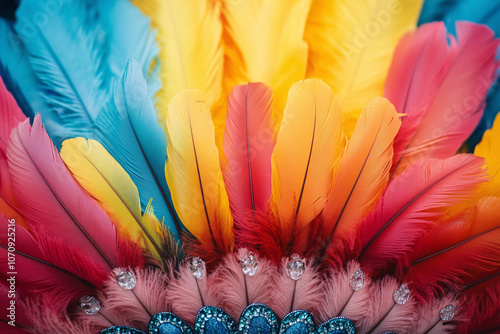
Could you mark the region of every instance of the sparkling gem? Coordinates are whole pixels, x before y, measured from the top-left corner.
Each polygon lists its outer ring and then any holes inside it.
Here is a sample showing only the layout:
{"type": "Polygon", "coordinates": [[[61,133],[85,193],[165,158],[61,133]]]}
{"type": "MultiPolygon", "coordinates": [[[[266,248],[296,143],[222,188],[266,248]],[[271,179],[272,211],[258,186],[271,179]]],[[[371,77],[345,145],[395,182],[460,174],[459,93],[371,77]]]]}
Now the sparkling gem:
{"type": "Polygon", "coordinates": [[[364,272],[360,269],[359,269],[351,275],[350,280],[350,284],[353,290],[355,291],[359,290],[364,286],[365,276],[364,272]]]}
{"type": "Polygon", "coordinates": [[[287,264],[286,268],[287,272],[287,275],[294,280],[296,280],[300,279],[304,271],[305,265],[303,260],[296,254],[294,254],[291,259],[287,264]]]}
{"type": "Polygon", "coordinates": [[[409,299],[410,295],[410,291],[407,284],[405,283],[404,283],[393,293],[394,300],[396,303],[401,305],[406,304],[409,299]]]}
{"type": "Polygon", "coordinates": [[[80,306],[85,313],[89,315],[93,315],[99,311],[101,307],[100,303],[95,297],[91,296],[84,296],[80,298],[79,303],[80,306]]]}
{"type": "Polygon", "coordinates": [[[132,272],[126,271],[122,271],[118,274],[117,279],[118,283],[122,288],[126,290],[130,290],[134,288],[136,284],[136,280],[134,275],[132,272]]]}
{"type": "Polygon", "coordinates": [[[205,263],[201,258],[197,257],[193,257],[190,263],[190,269],[193,276],[198,279],[202,279],[204,276],[206,271],[205,264],[205,263]]]}
{"type": "Polygon", "coordinates": [[[251,254],[249,254],[248,257],[244,258],[240,260],[241,267],[244,274],[250,276],[254,276],[258,269],[258,262],[256,258],[251,254]]]}
{"type": "Polygon", "coordinates": [[[454,316],[455,314],[456,306],[454,305],[447,305],[440,310],[440,317],[443,321],[447,321],[451,320],[454,316]]]}

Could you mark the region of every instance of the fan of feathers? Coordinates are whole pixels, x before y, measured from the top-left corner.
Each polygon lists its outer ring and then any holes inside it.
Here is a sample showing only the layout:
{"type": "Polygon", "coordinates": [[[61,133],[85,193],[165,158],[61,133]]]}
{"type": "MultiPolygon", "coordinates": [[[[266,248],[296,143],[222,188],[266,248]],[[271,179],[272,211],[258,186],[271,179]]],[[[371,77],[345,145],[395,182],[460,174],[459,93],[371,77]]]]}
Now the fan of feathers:
{"type": "Polygon", "coordinates": [[[309,311],[317,325],[339,316],[352,320],[358,333],[492,333],[500,330],[500,120],[493,122],[500,105],[497,82],[500,10],[497,1],[475,0],[323,0],[108,0],[22,0],[13,18],[0,19],[0,332],[5,333],[95,333],[112,326],[127,326],[146,332],[152,315],[170,311],[192,326],[201,307],[216,306],[236,320],[248,305],[259,302],[271,308],[280,320],[295,309],[309,311]]]}

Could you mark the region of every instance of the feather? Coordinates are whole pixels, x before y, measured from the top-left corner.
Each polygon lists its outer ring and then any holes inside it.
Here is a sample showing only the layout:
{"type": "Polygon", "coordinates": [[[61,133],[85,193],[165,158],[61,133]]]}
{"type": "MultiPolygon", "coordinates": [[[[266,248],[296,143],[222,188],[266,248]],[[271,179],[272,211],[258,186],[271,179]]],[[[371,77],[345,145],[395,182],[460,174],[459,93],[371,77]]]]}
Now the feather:
{"type": "Polygon", "coordinates": [[[500,283],[498,282],[480,292],[466,298],[464,298],[462,302],[468,306],[461,310],[461,318],[465,319],[465,321],[459,322],[464,333],[496,333],[500,327],[500,314],[498,311],[498,302],[500,298],[500,283]]]}
{"type": "Polygon", "coordinates": [[[161,261],[169,256],[163,251],[162,240],[162,231],[150,205],[147,206],[143,216],[141,212],[139,195],[136,187],[128,175],[123,169],[97,141],[80,138],[64,140],[60,153],[62,159],[78,182],[97,202],[109,216],[117,228],[121,235],[131,239],[150,251],[161,261]]]}
{"type": "Polygon", "coordinates": [[[7,153],[12,181],[17,200],[30,227],[43,225],[47,229],[59,237],[67,244],[77,244],[81,251],[87,253],[104,268],[111,269],[117,262],[117,245],[115,228],[107,215],[72,177],[52,144],[41,123],[41,118],[37,115],[31,128],[28,119],[12,131],[7,153]]]}
{"type": "Polygon", "coordinates": [[[55,309],[65,309],[69,302],[77,300],[81,295],[95,293],[91,284],[77,278],[68,271],[60,267],[49,262],[31,235],[23,228],[12,224],[4,216],[0,214],[0,265],[4,268],[0,276],[6,279],[14,274],[17,285],[18,292],[24,291],[28,293],[35,294],[51,291],[58,295],[58,302],[51,305],[55,309]],[[12,252],[12,246],[16,249],[12,252]]]}
{"type": "Polygon", "coordinates": [[[386,100],[379,97],[370,102],[362,113],[353,134],[340,158],[332,188],[328,198],[328,202],[322,214],[324,229],[324,235],[335,233],[341,234],[354,231],[365,214],[371,210],[387,185],[393,152],[392,144],[401,123],[393,106],[386,100]]]}
{"type": "Polygon", "coordinates": [[[31,67],[28,58],[28,52],[14,29],[14,23],[0,17],[0,48],[2,52],[0,55],[0,75],[3,79],[8,90],[12,93],[23,112],[29,117],[33,117],[36,111],[46,108],[45,102],[39,93],[38,88],[39,84],[31,67]]]}
{"type": "Polygon", "coordinates": [[[266,1],[261,0],[241,1],[236,4],[231,0],[223,0],[225,63],[224,88],[228,93],[233,86],[254,82],[262,82],[274,91],[276,125],[279,125],[285,105],[288,92],[293,83],[304,78],[306,72],[307,58],[307,44],[303,38],[307,14],[311,5],[311,0],[299,0],[292,3],[286,0],[266,1]]]}
{"type": "Polygon", "coordinates": [[[360,228],[361,242],[362,249],[359,255],[359,260],[363,269],[368,272],[392,271],[394,267],[400,268],[408,263],[408,254],[412,249],[417,241],[430,230],[433,226],[446,218],[450,209],[474,196],[485,176],[484,163],[483,159],[469,155],[459,155],[443,160],[430,159],[420,161],[410,167],[390,184],[377,206],[367,217],[360,228]]]}
{"type": "Polygon", "coordinates": [[[312,220],[322,212],[326,203],[332,180],[334,164],[340,154],[344,141],[341,124],[341,118],[340,105],[338,99],[327,85],[319,80],[307,80],[295,84],[291,88],[277,140],[272,156],[272,170],[271,174],[272,192],[270,201],[272,208],[285,226],[291,226],[291,238],[302,231],[312,220]]]}
{"type": "Polygon", "coordinates": [[[271,156],[274,145],[273,131],[274,125],[271,119],[272,91],[263,84],[259,83],[251,83],[247,85],[234,87],[229,99],[226,129],[224,136],[224,152],[228,163],[223,174],[233,217],[235,221],[235,227],[239,224],[244,224],[246,220],[251,218],[256,211],[265,212],[271,192],[271,156]]]}
{"type": "Polygon", "coordinates": [[[415,259],[409,268],[409,272],[405,275],[405,280],[411,283],[415,290],[415,295],[423,299],[448,287],[452,289],[458,289],[459,286],[467,285],[476,280],[476,277],[487,274],[500,266],[500,226],[497,222],[497,226],[485,231],[475,234],[471,236],[467,235],[458,242],[422,258],[415,259]]]}
{"type": "Polygon", "coordinates": [[[435,21],[442,21],[446,17],[448,13],[452,11],[457,7],[459,3],[463,2],[463,0],[428,0],[423,3],[422,11],[421,11],[418,23],[420,25],[430,22],[435,21]]]}
{"type": "Polygon", "coordinates": [[[265,303],[272,297],[272,292],[275,288],[274,276],[276,273],[276,267],[271,264],[269,260],[260,257],[256,257],[258,264],[257,272],[253,276],[245,275],[242,271],[241,259],[248,258],[248,254],[256,255],[241,247],[236,254],[228,254],[224,259],[223,265],[220,265],[211,275],[210,283],[212,291],[224,291],[224,294],[216,294],[217,300],[215,306],[223,309],[234,319],[238,319],[245,308],[249,305],[255,303],[265,303]]]}
{"type": "Polygon", "coordinates": [[[500,117],[497,117],[493,126],[492,129],[485,132],[481,141],[476,147],[474,151],[475,155],[485,158],[488,167],[488,171],[490,178],[488,182],[484,184],[484,187],[480,193],[485,196],[499,195],[500,183],[500,160],[498,156],[495,152],[500,148],[500,117]]]}
{"type": "Polygon", "coordinates": [[[209,105],[206,98],[201,91],[193,90],[186,90],[175,97],[170,104],[167,119],[168,136],[167,147],[168,160],[165,168],[168,185],[171,191],[174,205],[183,224],[202,244],[214,249],[221,255],[232,250],[234,243],[234,236],[232,231],[233,223],[228,199],[219,162],[219,156],[215,141],[214,129],[209,110],[209,105]]]}
{"type": "Polygon", "coordinates": [[[447,295],[442,298],[434,298],[430,303],[424,304],[422,308],[420,308],[418,312],[413,315],[414,320],[413,331],[415,333],[427,333],[431,334],[446,333],[453,333],[457,331],[457,322],[456,324],[457,317],[454,317],[453,322],[447,321],[443,321],[440,317],[440,311],[445,307],[449,305],[457,306],[456,313],[460,313],[465,305],[461,305],[454,295],[447,295]]]}
{"type": "Polygon", "coordinates": [[[98,113],[105,101],[107,93],[106,85],[109,81],[109,74],[103,70],[105,48],[103,44],[104,33],[97,20],[95,11],[90,11],[82,1],[59,3],[54,6],[46,6],[36,0],[27,0],[22,2],[16,14],[17,20],[15,27],[17,32],[24,43],[29,54],[29,60],[39,82],[42,95],[47,103],[49,108],[40,111],[54,139],[55,144],[59,147],[62,140],[80,135],[92,139],[93,124],[98,113]]]}
{"type": "Polygon", "coordinates": [[[214,292],[212,288],[210,276],[205,275],[200,279],[195,278],[192,273],[188,263],[180,268],[176,279],[171,280],[167,288],[165,302],[172,307],[172,313],[173,313],[180,317],[191,326],[193,325],[198,311],[204,306],[216,304],[217,300],[214,292]]]}
{"type": "Polygon", "coordinates": [[[154,108],[147,92],[146,83],[142,76],[140,64],[132,59],[127,65],[121,77],[115,86],[114,91],[110,100],[99,114],[96,121],[96,137],[103,146],[124,169],[138,188],[143,212],[152,198],[157,216],[165,218],[164,223],[174,237],[178,240],[181,230],[171,203],[170,193],[165,178],[166,148],[166,140],[164,131],[157,122],[154,108]]]}
{"type": "Polygon", "coordinates": [[[0,116],[1,122],[0,129],[0,212],[11,219],[15,220],[18,225],[26,226],[25,220],[21,213],[17,202],[15,199],[11,176],[8,169],[8,165],[6,153],[8,143],[12,129],[17,126],[20,122],[24,121],[26,117],[22,113],[13,97],[6,88],[1,78],[0,79],[0,116]]]}
{"type": "Polygon", "coordinates": [[[217,101],[222,92],[223,59],[221,10],[218,1],[202,0],[173,1],[149,0],[144,1],[134,0],[132,2],[144,13],[151,18],[151,25],[158,31],[159,55],[160,59],[162,87],[158,94],[158,100],[156,107],[160,125],[165,126],[169,104],[173,97],[184,89],[199,89],[207,94],[207,101],[210,106],[217,101]]]}
{"type": "Polygon", "coordinates": [[[434,99],[425,115],[421,119],[417,129],[407,144],[395,171],[396,176],[410,164],[424,157],[446,158],[455,154],[474,129],[482,116],[486,94],[493,81],[497,65],[495,61],[495,53],[500,40],[494,39],[493,32],[486,27],[467,22],[458,22],[457,27],[458,45],[453,38],[449,48],[450,66],[444,79],[441,83],[434,99]]]}
{"type": "Polygon", "coordinates": [[[418,129],[420,123],[428,111],[441,84],[444,79],[451,64],[450,54],[452,50],[448,47],[446,29],[443,23],[433,23],[424,25],[414,32],[408,34],[403,37],[396,48],[388,74],[384,90],[384,96],[392,102],[398,112],[404,114],[400,131],[394,141],[394,168],[418,129]]]}
{"type": "Polygon", "coordinates": [[[320,78],[330,85],[339,98],[343,108],[344,121],[344,130],[350,138],[360,114],[366,103],[375,97],[382,95],[384,83],[394,50],[401,36],[415,27],[423,0],[408,1],[376,0],[353,1],[347,0],[334,1],[326,0],[314,0],[308,20],[304,37],[309,46],[309,52],[307,78],[320,78]]]}
{"type": "Polygon", "coordinates": [[[25,311],[22,301],[16,293],[11,290],[9,282],[4,281],[0,285],[0,294],[5,297],[0,299],[0,309],[5,310],[0,316],[0,330],[6,334],[14,334],[29,333],[26,328],[30,327],[30,322],[29,315],[25,311]],[[13,303],[15,307],[11,307],[13,303]],[[11,325],[15,322],[15,326],[11,325]]]}

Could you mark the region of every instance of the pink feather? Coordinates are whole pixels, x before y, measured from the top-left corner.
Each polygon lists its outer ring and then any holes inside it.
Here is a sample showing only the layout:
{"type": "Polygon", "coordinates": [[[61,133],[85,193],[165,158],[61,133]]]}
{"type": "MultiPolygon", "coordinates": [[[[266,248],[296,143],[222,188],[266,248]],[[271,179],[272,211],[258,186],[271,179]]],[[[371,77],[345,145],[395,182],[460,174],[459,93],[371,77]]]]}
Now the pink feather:
{"type": "Polygon", "coordinates": [[[377,206],[364,222],[360,230],[362,248],[359,259],[362,269],[368,272],[392,271],[396,266],[401,271],[401,267],[408,264],[410,254],[416,242],[424,235],[438,222],[446,217],[450,208],[467,200],[475,195],[475,191],[481,182],[485,180],[484,160],[471,155],[459,155],[443,160],[431,159],[421,161],[411,166],[390,184],[377,206]]]}
{"type": "Polygon", "coordinates": [[[446,28],[443,22],[436,22],[423,25],[417,30],[404,36],[400,41],[394,53],[392,64],[389,70],[385,86],[384,94],[394,106],[397,112],[404,114],[400,130],[394,141],[394,154],[393,161],[395,165],[415,133],[422,119],[427,112],[446,74],[451,62],[447,40],[446,28]]]}
{"type": "MultiPolygon", "coordinates": [[[[18,284],[17,289],[25,291],[29,294],[37,294],[41,292],[53,291],[58,294],[58,303],[52,303],[53,309],[65,309],[69,302],[77,300],[81,295],[95,293],[91,285],[76,278],[66,270],[54,265],[45,257],[35,241],[28,232],[20,226],[15,226],[15,264],[14,271],[18,284]]],[[[9,277],[8,256],[8,222],[6,218],[0,214],[0,266],[4,269],[0,275],[9,277]]]]}
{"type": "MultiPolygon", "coordinates": [[[[488,27],[468,22],[458,22],[456,27],[458,42],[454,40],[453,36],[449,36],[451,43],[448,50],[448,59],[449,67],[444,78],[440,84],[435,96],[426,113],[421,119],[417,129],[408,142],[394,174],[399,174],[410,164],[425,156],[440,158],[446,158],[454,155],[476,127],[482,116],[486,94],[494,79],[498,65],[495,60],[496,51],[500,41],[494,38],[494,34],[488,27]]],[[[407,134],[402,133],[400,137],[408,137],[407,134]]],[[[442,58],[442,50],[437,53],[442,58]]],[[[435,50],[429,51],[434,55],[435,50]]],[[[446,39],[441,42],[446,44],[446,39]]]]}
{"type": "Polygon", "coordinates": [[[271,119],[272,93],[271,89],[261,83],[250,83],[242,86],[235,86],[229,96],[227,117],[223,145],[227,163],[224,169],[224,179],[236,228],[247,220],[256,210],[264,212],[271,193],[271,157],[275,141],[273,137],[274,123],[271,119]]]}
{"type": "Polygon", "coordinates": [[[414,321],[414,333],[427,333],[431,334],[446,333],[455,333],[457,329],[456,317],[455,315],[452,322],[445,322],[440,319],[440,312],[442,308],[448,305],[458,306],[455,312],[456,315],[460,312],[462,307],[467,307],[467,305],[460,305],[460,302],[456,300],[455,296],[451,295],[447,295],[442,298],[435,298],[429,303],[420,306],[418,311],[413,315],[414,321]]]}
{"type": "Polygon", "coordinates": [[[117,264],[117,248],[116,231],[110,219],[100,207],[75,180],[62,161],[42,125],[40,117],[36,115],[32,128],[27,120],[13,130],[7,152],[8,160],[16,197],[31,228],[42,225],[53,234],[61,238],[64,243],[78,246],[81,252],[86,252],[97,263],[108,270],[117,264]]]}
{"type": "Polygon", "coordinates": [[[13,299],[9,294],[11,292],[6,280],[2,280],[0,284],[0,296],[3,296],[0,299],[0,309],[3,311],[0,314],[0,327],[1,333],[27,333],[27,328],[31,327],[31,322],[29,318],[29,314],[27,314],[22,301],[19,297],[19,293],[17,291],[13,299]],[[16,328],[7,323],[13,321],[12,318],[7,317],[12,312],[8,309],[12,307],[12,300],[14,303],[14,308],[13,312],[15,317],[14,321],[16,328]]]}
{"type": "Polygon", "coordinates": [[[478,293],[473,294],[467,298],[463,298],[463,303],[466,307],[462,308],[459,316],[466,320],[459,324],[462,332],[466,334],[473,333],[497,333],[500,327],[500,312],[498,312],[498,307],[500,299],[500,281],[495,282],[497,283],[489,286],[478,293]]]}

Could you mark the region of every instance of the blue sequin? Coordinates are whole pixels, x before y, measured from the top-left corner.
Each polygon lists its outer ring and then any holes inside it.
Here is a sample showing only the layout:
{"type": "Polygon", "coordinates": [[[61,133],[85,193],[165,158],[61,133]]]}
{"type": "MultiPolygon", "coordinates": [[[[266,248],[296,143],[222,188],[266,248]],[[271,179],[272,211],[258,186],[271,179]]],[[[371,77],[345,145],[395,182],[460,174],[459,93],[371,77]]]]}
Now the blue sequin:
{"type": "Polygon", "coordinates": [[[314,321],[312,316],[309,312],[301,310],[297,310],[290,313],[282,320],[279,333],[282,334],[312,334],[315,332],[315,328],[314,321]]]}
{"type": "Polygon", "coordinates": [[[240,333],[245,334],[277,334],[279,327],[279,323],[277,318],[275,314],[268,306],[263,304],[256,303],[247,307],[242,313],[240,317],[239,326],[238,326],[240,333]]]}
{"type": "Polygon", "coordinates": [[[195,332],[198,334],[236,334],[237,332],[236,325],[233,319],[225,312],[221,309],[216,307],[210,306],[204,306],[198,313],[195,322],[195,332]]]}
{"type": "Polygon", "coordinates": [[[321,334],[355,334],[355,327],[353,323],[349,319],[342,317],[338,317],[329,320],[318,327],[316,333],[321,334]]]}
{"type": "Polygon", "coordinates": [[[171,313],[166,312],[155,314],[148,324],[149,334],[193,334],[192,329],[179,317],[171,313]]]}
{"type": "Polygon", "coordinates": [[[270,334],[271,332],[271,327],[264,317],[258,316],[256,316],[251,319],[248,334],[270,334]]]}
{"type": "Polygon", "coordinates": [[[158,334],[182,334],[182,333],[179,328],[172,324],[168,323],[163,323],[165,324],[161,324],[158,328],[158,334]]]}
{"type": "Polygon", "coordinates": [[[139,330],[132,328],[124,326],[115,326],[104,329],[99,333],[103,334],[145,334],[145,333],[139,330]]]}

